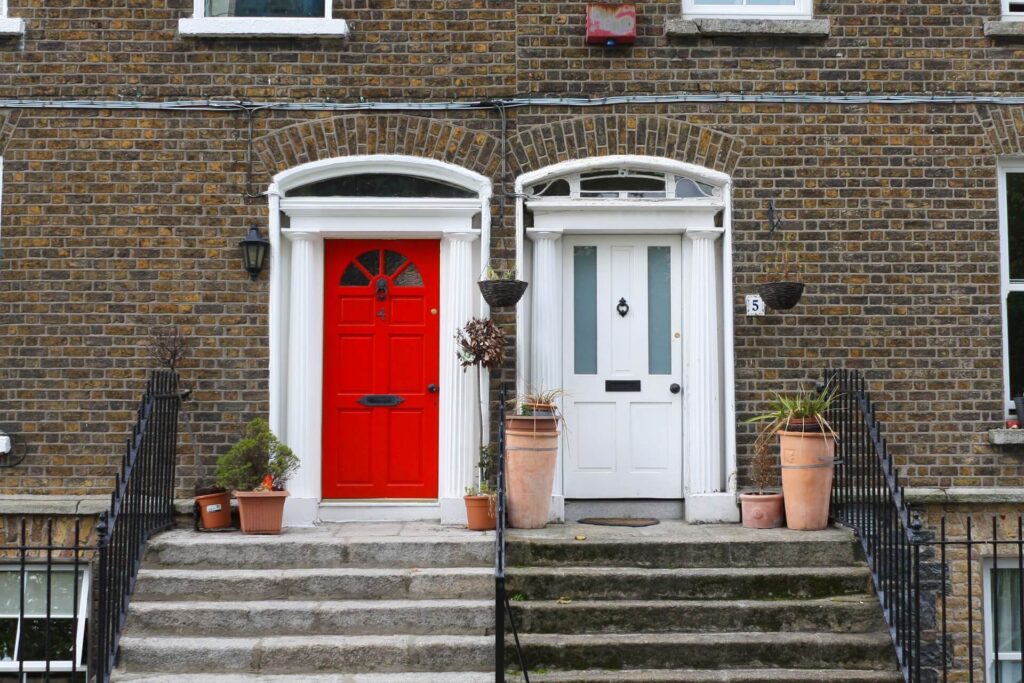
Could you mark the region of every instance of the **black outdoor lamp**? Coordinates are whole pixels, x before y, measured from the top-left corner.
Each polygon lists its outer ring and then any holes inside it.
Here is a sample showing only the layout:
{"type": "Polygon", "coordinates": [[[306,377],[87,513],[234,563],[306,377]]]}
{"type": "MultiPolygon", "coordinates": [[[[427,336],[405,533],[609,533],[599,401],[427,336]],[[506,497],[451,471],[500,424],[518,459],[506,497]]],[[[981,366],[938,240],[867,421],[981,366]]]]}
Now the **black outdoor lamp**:
{"type": "Polygon", "coordinates": [[[264,262],[270,246],[270,242],[262,237],[258,228],[254,225],[252,225],[245,239],[239,242],[242,252],[244,266],[250,276],[251,280],[256,281],[263,268],[264,262]]]}

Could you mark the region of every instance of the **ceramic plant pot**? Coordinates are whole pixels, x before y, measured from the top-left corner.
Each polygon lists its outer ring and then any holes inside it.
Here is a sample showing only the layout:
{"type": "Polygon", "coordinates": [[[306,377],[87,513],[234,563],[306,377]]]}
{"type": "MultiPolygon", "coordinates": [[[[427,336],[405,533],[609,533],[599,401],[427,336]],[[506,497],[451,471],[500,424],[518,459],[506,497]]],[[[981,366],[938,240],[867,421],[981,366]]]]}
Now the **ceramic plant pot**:
{"type": "Polygon", "coordinates": [[[801,432],[779,431],[783,493],[785,501],[786,524],[789,529],[802,530],[820,530],[827,527],[830,497],[834,467],[835,441],[831,436],[820,432],[801,432]]]}
{"type": "Polygon", "coordinates": [[[510,430],[535,432],[557,432],[558,426],[558,418],[552,415],[517,415],[506,417],[506,428],[510,430]]]}
{"type": "Polygon", "coordinates": [[[239,512],[242,530],[245,534],[277,534],[281,532],[285,499],[289,495],[287,491],[269,491],[249,492],[235,491],[234,495],[239,504],[239,512]]]}
{"type": "Polygon", "coordinates": [[[742,525],[747,528],[764,529],[781,527],[784,523],[783,494],[779,493],[768,493],[764,494],[752,493],[744,493],[740,495],[742,519],[742,525]]]}
{"type": "Polygon", "coordinates": [[[508,524],[514,528],[543,528],[548,521],[555,470],[559,435],[558,431],[538,431],[506,428],[506,468],[507,476],[508,524]]]}
{"type": "Polygon", "coordinates": [[[199,507],[202,527],[206,529],[218,529],[230,527],[231,523],[230,495],[227,491],[194,497],[199,507]]]}
{"type": "Polygon", "coordinates": [[[486,495],[465,495],[464,499],[467,513],[467,529],[480,531],[496,529],[496,509],[494,497],[486,495]]]}

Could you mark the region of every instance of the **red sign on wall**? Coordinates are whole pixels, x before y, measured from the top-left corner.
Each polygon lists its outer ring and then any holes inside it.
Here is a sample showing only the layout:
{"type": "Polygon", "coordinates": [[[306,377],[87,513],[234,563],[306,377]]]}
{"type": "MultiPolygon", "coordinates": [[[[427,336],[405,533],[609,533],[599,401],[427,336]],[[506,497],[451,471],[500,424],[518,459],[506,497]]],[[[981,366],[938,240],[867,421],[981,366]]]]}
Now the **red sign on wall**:
{"type": "Polygon", "coordinates": [[[610,46],[631,44],[635,42],[636,34],[636,13],[635,6],[631,4],[592,4],[587,6],[587,43],[610,46]]]}

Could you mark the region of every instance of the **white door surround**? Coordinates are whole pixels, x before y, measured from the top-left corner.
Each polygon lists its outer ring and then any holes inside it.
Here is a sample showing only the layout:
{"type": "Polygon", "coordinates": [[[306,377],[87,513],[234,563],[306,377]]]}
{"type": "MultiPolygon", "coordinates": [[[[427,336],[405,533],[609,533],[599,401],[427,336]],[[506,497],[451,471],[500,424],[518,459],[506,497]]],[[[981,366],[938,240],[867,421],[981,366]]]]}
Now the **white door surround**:
{"type": "Polygon", "coordinates": [[[400,155],[344,156],[305,164],[276,174],[268,190],[270,255],[270,424],[272,429],[300,458],[300,468],[290,481],[284,521],[288,526],[310,526],[323,519],[439,519],[448,525],[465,522],[464,491],[473,481],[477,450],[476,405],[480,392],[473,373],[463,373],[456,360],[454,331],[474,315],[487,316],[487,306],[476,293],[475,280],[481,264],[489,259],[491,183],[485,176],[436,160],[400,155]],[[388,501],[325,503],[321,501],[321,455],[324,259],[323,240],[347,238],[413,239],[436,238],[441,241],[441,263],[439,457],[438,503],[388,501]],[[452,184],[478,193],[476,198],[288,197],[289,190],[334,177],[382,173],[415,176],[452,184]]]}
{"type": "MultiPolygon", "coordinates": [[[[517,383],[520,394],[530,388],[559,388],[563,380],[562,344],[563,316],[562,295],[563,235],[640,235],[683,234],[682,250],[682,385],[683,393],[682,484],[687,520],[694,522],[731,522],[740,520],[735,494],[736,478],[734,376],[732,318],[731,218],[731,180],[727,174],[670,159],[631,155],[621,155],[562,162],[521,176],[516,180],[517,262],[518,276],[532,284],[517,309],[517,383]],[[666,174],[704,186],[701,192],[648,198],[589,196],[579,192],[581,175],[612,169],[666,174]],[[564,192],[529,197],[524,191],[561,178],[571,178],[572,196],[564,192]],[[533,227],[526,227],[529,212],[533,227]]],[[[564,465],[561,454],[553,492],[552,518],[564,519],[564,465]]]]}

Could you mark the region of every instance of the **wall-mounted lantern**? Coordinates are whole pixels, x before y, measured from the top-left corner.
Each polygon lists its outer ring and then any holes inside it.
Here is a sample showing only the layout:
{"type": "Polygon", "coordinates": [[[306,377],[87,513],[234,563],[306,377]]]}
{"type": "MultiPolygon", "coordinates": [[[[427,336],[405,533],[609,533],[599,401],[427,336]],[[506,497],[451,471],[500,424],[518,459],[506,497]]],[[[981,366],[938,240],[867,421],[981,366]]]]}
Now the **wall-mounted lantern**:
{"type": "Polygon", "coordinates": [[[254,224],[250,229],[245,239],[239,241],[239,246],[241,247],[244,267],[253,281],[257,280],[259,275],[263,268],[265,259],[270,247],[270,242],[262,237],[258,228],[254,224]]]}

